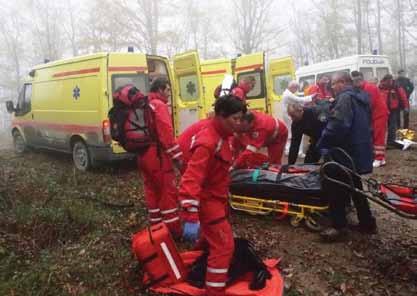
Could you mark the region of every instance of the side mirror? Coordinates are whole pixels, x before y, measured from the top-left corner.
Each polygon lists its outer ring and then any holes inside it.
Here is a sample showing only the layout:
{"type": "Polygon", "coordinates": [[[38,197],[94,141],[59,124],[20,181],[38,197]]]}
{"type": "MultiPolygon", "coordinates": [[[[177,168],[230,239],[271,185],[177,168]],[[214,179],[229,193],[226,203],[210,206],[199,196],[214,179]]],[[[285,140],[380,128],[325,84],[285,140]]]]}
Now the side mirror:
{"type": "Polygon", "coordinates": [[[7,101],[6,102],[6,108],[8,113],[12,113],[16,111],[16,110],[13,104],[13,101],[9,101],[11,100],[7,101]]]}

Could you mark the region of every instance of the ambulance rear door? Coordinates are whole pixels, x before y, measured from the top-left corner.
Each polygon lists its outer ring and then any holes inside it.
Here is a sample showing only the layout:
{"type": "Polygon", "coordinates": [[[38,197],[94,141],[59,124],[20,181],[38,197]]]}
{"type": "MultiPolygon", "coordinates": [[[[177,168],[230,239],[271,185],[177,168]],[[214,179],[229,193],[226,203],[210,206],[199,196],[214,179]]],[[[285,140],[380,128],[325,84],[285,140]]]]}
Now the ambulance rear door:
{"type": "Polygon", "coordinates": [[[268,64],[267,77],[267,94],[268,110],[270,110],[270,114],[277,118],[283,119],[283,110],[282,104],[282,95],[288,85],[290,81],[295,79],[295,68],[293,60],[291,56],[281,58],[271,59],[268,64]]]}
{"type": "Polygon", "coordinates": [[[197,51],[188,51],[174,56],[173,61],[174,80],[175,88],[174,103],[177,111],[175,115],[179,118],[173,122],[177,123],[175,127],[177,135],[184,131],[187,127],[196,122],[202,117],[203,111],[202,102],[203,90],[201,78],[201,74],[199,56],[197,51]]]}
{"type": "Polygon", "coordinates": [[[251,54],[244,55],[237,57],[234,61],[234,75],[237,82],[247,77],[252,76],[255,78],[256,82],[255,86],[247,95],[247,103],[249,104],[249,108],[262,111],[267,113],[266,88],[265,75],[264,58],[265,60],[264,52],[260,52],[251,54]]]}
{"type": "Polygon", "coordinates": [[[224,78],[226,74],[232,75],[231,59],[217,59],[215,60],[207,60],[201,62],[201,72],[203,87],[203,106],[204,118],[208,116],[213,110],[213,105],[215,100],[214,96],[214,92],[217,87],[222,84],[224,78]]]}

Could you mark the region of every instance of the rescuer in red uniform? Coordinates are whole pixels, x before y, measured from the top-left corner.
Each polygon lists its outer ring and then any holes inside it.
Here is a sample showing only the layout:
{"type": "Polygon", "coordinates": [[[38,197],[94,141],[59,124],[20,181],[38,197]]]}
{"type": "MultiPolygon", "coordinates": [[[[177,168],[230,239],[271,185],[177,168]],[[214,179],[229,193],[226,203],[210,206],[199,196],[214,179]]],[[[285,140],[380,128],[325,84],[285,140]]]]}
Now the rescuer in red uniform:
{"type": "Polygon", "coordinates": [[[353,71],[351,74],[353,80],[354,86],[359,88],[366,92],[369,96],[371,105],[371,114],[373,133],[374,158],[373,167],[378,167],[382,166],[386,164],[385,156],[386,144],[386,136],[388,117],[389,113],[386,102],[381,96],[378,87],[374,84],[368,82],[363,79],[363,74],[358,71],[353,71]]]}
{"type": "Polygon", "coordinates": [[[324,75],[317,81],[317,84],[311,85],[307,90],[307,95],[316,95],[315,99],[328,99],[332,98],[332,94],[329,88],[330,79],[328,76],[324,75]]]}
{"type": "Polygon", "coordinates": [[[206,295],[224,295],[226,285],[228,270],[234,251],[234,241],[231,226],[227,219],[228,193],[230,180],[229,175],[229,170],[232,163],[232,154],[229,139],[233,132],[240,123],[240,118],[247,108],[243,102],[232,96],[224,96],[216,100],[214,108],[215,116],[209,119],[206,127],[202,129],[195,135],[190,148],[190,157],[180,183],[179,194],[180,204],[183,210],[182,217],[184,222],[183,229],[183,235],[185,239],[197,240],[199,233],[199,229],[201,224],[201,238],[208,247],[209,254],[207,266],[206,281],[206,295]]]}
{"type": "Polygon", "coordinates": [[[398,124],[401,109],[405,109],[407,113],[409,110],[409,102],[407,98],[405,90],[401,87],[396,84],[391,74],[387,74],[382,79],[379,86],[380,92],[382,98],[387,104],[389,110],[388,127],[388,131],[387,144],[390,145],[396,146],[395,140],[396,138],[396,132],[399,127],[398,124]]]}
{"type": "Polygon", "coordinates": [[[246,101],[246,97],[249,92],[255,87],[256,83],[256,81],[254,77],[252,76],[247,76],[239,81],[239,83],[237,87],[233,88],[231,94],[239,98],[244,101],[246,101]]]}
{"type": "Polygon", "coordinates": [[[182,154],[178,144],[175,141],[171,117],[167,105],[168,99],[171,94],[171,89],[168,81],[164,78],[157,78],[152,84],[148,96],[150,108],[153,110],[154,121],[154,126],[150,127],[155,132],[156,140],[147,150],[146,152],[138,156],[137,163],[139,170],[143,176],[145,200],[148,208],[150,224],[164,222],[170,230],[173,235],[177,237],[181,235],[181,226],[178,213],[177,198],[177,193],[173,163],[180,167],[182,154]]]}
{"type": "Polygon", "coordinates": [[[275,164],[280,164],[285,146],[288,136],[288,130],[284,122],[264,113],[256,111],[249,111],[242,117],[242,121],[238,129],[238,133],[235,137],[235,142],[238,143],[233,145],[245,151],[240,153],[235,162],[235,166],[240,167],[240,162],[247,158],[249,153],[257,153],[261,148],[266,147],[268,150],[268,154],[269,162],[275,164]]]}

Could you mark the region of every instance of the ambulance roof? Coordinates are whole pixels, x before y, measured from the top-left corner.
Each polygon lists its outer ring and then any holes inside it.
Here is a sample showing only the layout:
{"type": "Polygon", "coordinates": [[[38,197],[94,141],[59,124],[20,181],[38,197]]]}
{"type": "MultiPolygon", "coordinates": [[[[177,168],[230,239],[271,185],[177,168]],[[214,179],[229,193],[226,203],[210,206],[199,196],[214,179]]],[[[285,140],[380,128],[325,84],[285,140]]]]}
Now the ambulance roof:
{"type": "Polygon", "coordinates": [[[341,70],[342,67],[357,64],[361,59],[366,58],[377,58],[388,59],[388,57],[384,55],[355,55],[351,56],[343,57],[338,59],[330,60],[301,67],[297,69],[296,74],[298,78],[301,75],[321,73],[326,72],[330,72],[336,70],[341,70]]]}

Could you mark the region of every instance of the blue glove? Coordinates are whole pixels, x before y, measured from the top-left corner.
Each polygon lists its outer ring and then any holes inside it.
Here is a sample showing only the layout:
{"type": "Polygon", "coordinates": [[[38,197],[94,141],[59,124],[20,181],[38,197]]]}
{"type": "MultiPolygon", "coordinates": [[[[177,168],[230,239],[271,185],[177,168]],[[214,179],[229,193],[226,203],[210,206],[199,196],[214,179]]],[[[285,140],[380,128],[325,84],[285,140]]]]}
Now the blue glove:
{"type": "Polygon", "coordinates": [[[185,222],[183,226],[183,237],[186,241],[187,240],[194,242],[199,238],[199,234],[200,224],[197,222],[185,222]]]}

